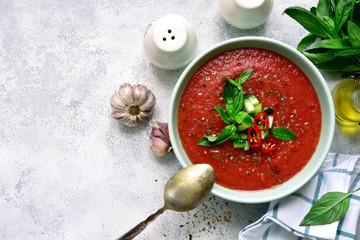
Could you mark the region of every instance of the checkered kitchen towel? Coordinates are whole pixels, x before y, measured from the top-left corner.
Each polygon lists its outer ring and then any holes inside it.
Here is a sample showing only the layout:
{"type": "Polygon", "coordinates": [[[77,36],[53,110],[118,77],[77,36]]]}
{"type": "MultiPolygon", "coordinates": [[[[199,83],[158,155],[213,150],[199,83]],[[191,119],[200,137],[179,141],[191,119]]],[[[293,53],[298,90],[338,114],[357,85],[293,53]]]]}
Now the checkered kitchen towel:
{"type": "Polygon", "coordinates": [[[311,181],[298,191],[287,197],[270,203],[269,209],[266,214],[254,223],[248,226],[239,233],[239,240],[283,240],[316,239],[332,239],[341,240],[360,239],[360,235],[356,237],[356,229],[358,222],[360,211],[360,191],[350,196],[350,206],[347,213],[344,218],[337,222],[331,224],[318,226],[304,226],[300,227],[299,224],[304,217],[309,211],[314,202],[327,192],[331,191],[350,192],[360,187],[360,156],[329,153],[323,165],[317,174],[311,181]]]}

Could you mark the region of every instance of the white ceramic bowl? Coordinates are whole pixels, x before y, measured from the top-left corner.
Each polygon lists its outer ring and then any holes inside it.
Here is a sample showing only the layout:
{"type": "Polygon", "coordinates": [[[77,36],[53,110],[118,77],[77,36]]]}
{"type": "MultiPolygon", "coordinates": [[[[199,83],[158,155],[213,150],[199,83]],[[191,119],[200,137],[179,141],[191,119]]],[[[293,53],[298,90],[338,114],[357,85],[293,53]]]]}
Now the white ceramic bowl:
{"type": "Polygon", "coordinates": [[[233,49],[245,47],[253,47],[267,49],[275,52],[287,58],[300,67],[310,80],[317,93],[320,102],[322,114],[322,127],[319,142],[316,150],[309,162],[299,173],[289,180],[282,184],[274,188],[256,191],[245,191],[228,189],[217,184],[213,186],[212,193],[217,196],[232,201],[246,203],[258,203],[267,202],[287,196],[297,190],[305,184],[314,176],[321,166],[326,157],[331,145],[334,133],[335,123],[335,116],[333,104],[330,92],[324,79],[316,67],[304,56],[295,49],[281,42],[267,38],[257,37],[242,37],[229,40],[216,45],[212,47],[193,60],[187,67],[182,74],[176,85],[171,98],[169,117],[169,129],[170,137],[174,151],[178,160],[184,168],[192,164],[182,146],[179,136],[177,126],[177,112],[180,99],[184,89],[190,79],[200,66],[213,57],[223,52],[233,49]]]}

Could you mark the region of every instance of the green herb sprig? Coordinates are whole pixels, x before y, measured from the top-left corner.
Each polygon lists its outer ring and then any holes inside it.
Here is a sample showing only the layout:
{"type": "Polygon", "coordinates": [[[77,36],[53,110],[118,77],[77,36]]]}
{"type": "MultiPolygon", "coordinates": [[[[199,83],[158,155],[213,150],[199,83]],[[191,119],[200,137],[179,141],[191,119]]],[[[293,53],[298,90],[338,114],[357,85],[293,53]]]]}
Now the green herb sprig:
{"type": "Polygon", "coordinates": [[[351,72],[360,71],[360,0],[319,0],[317,7],[313,7],[309,10],[296,6],[285,9],[284,13],[291,17],[305,28],[310,33],[302,39],[296,48],[301,52],[319,68],[326,71],[330,71],[351,72]],[[314,44],[317,48],[307,49],[314,44]]]}
{"type": "Polygon", "coordinates": [[[329,192],[325,194],[317,201],[315,203],[307,214],[301,222],[299,226],[316,225],[320,225],[329,224],[337,221],[344,217],[348,210],[350,203],[350,195],[360,190],[359,188],[349,193],[339,192],[329,192]]]}

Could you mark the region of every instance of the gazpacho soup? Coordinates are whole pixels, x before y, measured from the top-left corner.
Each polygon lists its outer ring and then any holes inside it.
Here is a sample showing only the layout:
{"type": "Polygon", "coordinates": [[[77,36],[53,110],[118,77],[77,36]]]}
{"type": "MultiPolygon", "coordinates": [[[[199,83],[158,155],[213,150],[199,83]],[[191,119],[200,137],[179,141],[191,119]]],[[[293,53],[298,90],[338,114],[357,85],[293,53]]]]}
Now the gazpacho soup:
{"type": "Polygon", "coordinates": [[[216,174],[216,183],[230,189],[254,191],[276,187],[288,180],[301,171],[311,158],[315,151],[320,137],[321,123],[321,108],[316,92],[310,81],[303,71],[291,61],[283,56],[269,50],[258,48],[240,48],[224,52],[214,57],[201,66],[190,79],[182,94],[177,113],[177,126],[182,145],[192,164],[207,163],[214,167],[216,174]]]}

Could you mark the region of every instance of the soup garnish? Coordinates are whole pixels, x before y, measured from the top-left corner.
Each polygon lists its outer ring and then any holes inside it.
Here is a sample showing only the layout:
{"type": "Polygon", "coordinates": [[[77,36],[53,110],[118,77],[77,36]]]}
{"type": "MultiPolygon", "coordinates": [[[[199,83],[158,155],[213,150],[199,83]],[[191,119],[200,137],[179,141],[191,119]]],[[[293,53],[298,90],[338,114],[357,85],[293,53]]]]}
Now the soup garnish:
{"type": "Polygon", "coordinates": [[[297,136],[289,130],[284,128],[272,128],[273,122],[273,116],[268,116],[275,111],[271,108],[262,109],[262,105],[257,98],[253,95],[247,97],[243,90],[241,85],[245,83],[251,76],[254,70],[252,69],[248,69],[241,73],[239,77],[233,80],[223,74],[227,81],[223,88],[225,104],[225,110],[219,106],[215,107],[224,122],[228,124],[218,136],[205,136],[201,138],[197,144],[200,145],[210,147],[220,144],[230,139],[233,143],[233,148],[240,148],[246,151],[254,147],[261,147],[263,153],[273,152],[277,147],[277,142],[276,138],[284,140],[293,140],[297,138],[297,136]]]}

